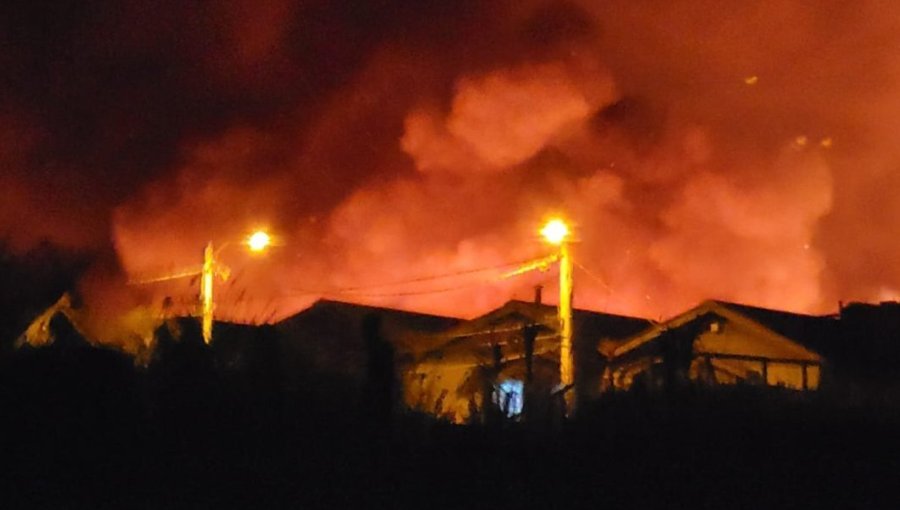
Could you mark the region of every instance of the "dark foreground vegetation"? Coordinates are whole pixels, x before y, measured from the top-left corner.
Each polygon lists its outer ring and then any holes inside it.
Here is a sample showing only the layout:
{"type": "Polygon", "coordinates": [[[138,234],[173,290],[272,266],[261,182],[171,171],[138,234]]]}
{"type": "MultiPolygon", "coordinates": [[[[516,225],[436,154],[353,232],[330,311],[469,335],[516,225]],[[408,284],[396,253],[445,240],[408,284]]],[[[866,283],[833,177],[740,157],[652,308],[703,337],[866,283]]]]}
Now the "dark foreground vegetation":
{"type": "Polygon", "coordinates": [[[20,349],[4,357],[0,372],[2,435],[0,441],[0,507],[247,508],[748,508],[873,507],[895,502],[900,471],[900,415],[888,401],[827,393],[808,395],[751,388],[726,388],[653,395],[621,394],[584,407],[578,418],[549,431],[518,423],[460,427],[401,411],[386,416],[336,381],[311,375],[299,389],[288,391],[274,366],[265,328],[241,367],[225,364],[190,331],[179,342],[161,335],[159,348],[148,366],[136,367],[132,359],[117,352],[88,345],[63,319],[52,322],[58,340],[49,347],[20,349]]]}
{"type": "MultiPolygon", "coordinates": [[[[91,346],[61,317],[51,323],[57,341],[47,347],[14,349],[13,341],[35,315],[71,286],[81,260],[42,246],[21,257],[0,256],[0,398],[0,508],[699,508],[897,508],[900,463],[900,399],[883,380],[883,387],[832,387],[811,395],[747,388],[689,389],[673,394],[621,394],[583,407],[577,419],[548,429],[521,423],[458,427],[400,409],[384,412],[384,388],[354,389],[341,380],[314,373],[292,374],[290,385],[280,369],[272,331],[261,327],[248,348],[229,344],[225,335],[210,349],[199,340],[199,331],[183,331],[179,341],[161,331],[152,357],[146,367],[116,351],[91,346]]],[[[897,358],[889,356],[857,364],[869,374],[889,374],[897,358]]],[[[367,378],[374,386],[390,384],[378,377],[367,378]]]]}

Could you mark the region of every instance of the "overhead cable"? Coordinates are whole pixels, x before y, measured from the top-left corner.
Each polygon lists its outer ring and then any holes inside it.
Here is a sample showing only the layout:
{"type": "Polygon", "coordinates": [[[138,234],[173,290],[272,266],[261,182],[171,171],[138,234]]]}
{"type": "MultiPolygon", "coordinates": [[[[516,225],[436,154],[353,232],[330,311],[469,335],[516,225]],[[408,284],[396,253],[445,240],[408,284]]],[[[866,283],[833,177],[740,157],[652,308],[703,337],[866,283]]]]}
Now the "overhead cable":
{"type": "MultiPolygon", "coordinates": [[[[511,266],[524,264],[532,262],[532,258],[528,260],[509,262],[492,266],[431,275],[396,281],[376,284],[315,290],[307,289],[294,289],[295,293],[304,294],[320,294],[324,295],[335,294],[347,294],[362,295],[361,291],[406,285],[433,281],[503,269],[511,266]]],[[[458,287],[449,287],[445,290],[439,289],[433,292],[442,292],[456,289],[458,287]]],[[[480,285],[485,283],[482,281],[469,286],[480,285]]],[[[397,293],[387,293],[384,295],[394,295],[397,293]]],[[[429,293],[433,291],[421,291],[424,293],[429,293]]]]}

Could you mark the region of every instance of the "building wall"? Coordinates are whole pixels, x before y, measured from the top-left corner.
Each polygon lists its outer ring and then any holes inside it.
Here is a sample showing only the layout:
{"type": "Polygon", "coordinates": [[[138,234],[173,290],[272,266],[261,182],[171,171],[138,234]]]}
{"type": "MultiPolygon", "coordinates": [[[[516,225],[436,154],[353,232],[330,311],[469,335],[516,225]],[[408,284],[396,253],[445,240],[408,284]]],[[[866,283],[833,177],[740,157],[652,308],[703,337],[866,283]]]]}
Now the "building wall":
{"type": "MultiPolygon", "coordinates": [[[[755,323],[722,319],[714,322],[694,340],[692,357],[686,377],[691,381],[709,384],[761,384],[798,389],[817,389],[820,383],[821,361],[820,357],[796,343],[788,341],[755,323]]],[[[651,388],[663,385],[664,360],[660,349],[647,349],[645,355],[632,357],[621,355],[619,360],[614,359],[604,378],[604,388],[629,389],[637,382],[651,388]]]]}
{"type": "Polygon", "coordinates": [[[696,356],[692,362],[690,370],[690,380],[715,384],[736,384],[740,383],[759,384],[765,384],[771,386],[782,386],[787,388],[800,390],[804,389],[811,390],[818,389],[820,382],[820,368],[818,364],[780,362],[756,360],[726,359],[706,358],[702,356],[696,356]],[[804,369],[806,381],[804,382],[804,369]]]}
{"type": "Polygon", "coordinates": [[[774,359],[793,359],[817,362],[820,358],[798,344],[785,340],[762,327],[754,324],[746,324],[723,319],[714,323],[698,337],[694,345],[695,353],[719,353],[762,357],[774,359]]]}
{"type": "Polygon", "coordinates": [[[520,410],[528,415],[529,419],[541,419],[552,412],[551,390],[559,384],[558,361],[542,356],[535,356],[533,364],[533,380],[527,384],[526,368],[524,360],[520,358],[504,361],[499,370],[482,364],[455,364],[440,360],[422,362],[404,375],[404,400],[407,407],[458,423],[485,420],[487,414],[498,411],[497,406],[491,402],[497,387],[512,382],[522,390],[520,410]]]}
{"type": "Polygon", "coordinates": [[[481,392],[477,390],[480,385],[478,366],[435,362],[426,362],[418,365],[403,375],[404,403],[411,409],[445,418],[455,423],[464,423],[470,419],[474,407],[480,409],[482,404],[481,392]]]}

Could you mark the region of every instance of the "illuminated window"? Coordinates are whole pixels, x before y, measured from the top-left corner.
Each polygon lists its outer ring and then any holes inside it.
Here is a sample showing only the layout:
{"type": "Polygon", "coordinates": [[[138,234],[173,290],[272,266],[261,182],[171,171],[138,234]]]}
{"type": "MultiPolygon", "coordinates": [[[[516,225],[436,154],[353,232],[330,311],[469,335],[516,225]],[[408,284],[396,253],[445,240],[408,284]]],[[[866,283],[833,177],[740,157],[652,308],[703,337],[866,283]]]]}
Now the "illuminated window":
{"type": "Polygon", "coordinates": [[[523,407],[524,382],[514,379],[506,379],[496,386],[492,399],[506,416],[511,417],[521,414],[523,407]]]}

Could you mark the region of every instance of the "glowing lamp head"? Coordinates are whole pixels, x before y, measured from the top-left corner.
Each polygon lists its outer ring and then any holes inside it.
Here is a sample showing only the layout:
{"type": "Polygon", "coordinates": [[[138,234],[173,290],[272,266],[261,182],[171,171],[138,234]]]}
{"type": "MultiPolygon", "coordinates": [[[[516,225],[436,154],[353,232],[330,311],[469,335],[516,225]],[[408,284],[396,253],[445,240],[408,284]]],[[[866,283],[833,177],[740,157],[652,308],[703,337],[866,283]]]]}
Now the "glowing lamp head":
{"type": "Polygon", "coordinates": [[[541,230],[540,233],[548,243],[555,245],[559,245],[563,243],[570,233],[569,229],[565,222],[559,219],[553,219],[546,224],[541,230]]]}
{"type": "Polygon", "coordinates": [[[264,251],[271,243],[271,236],[264,231],[256,231],[247,238],[246,243],[250,251],[258,253],[264,251]]]}

